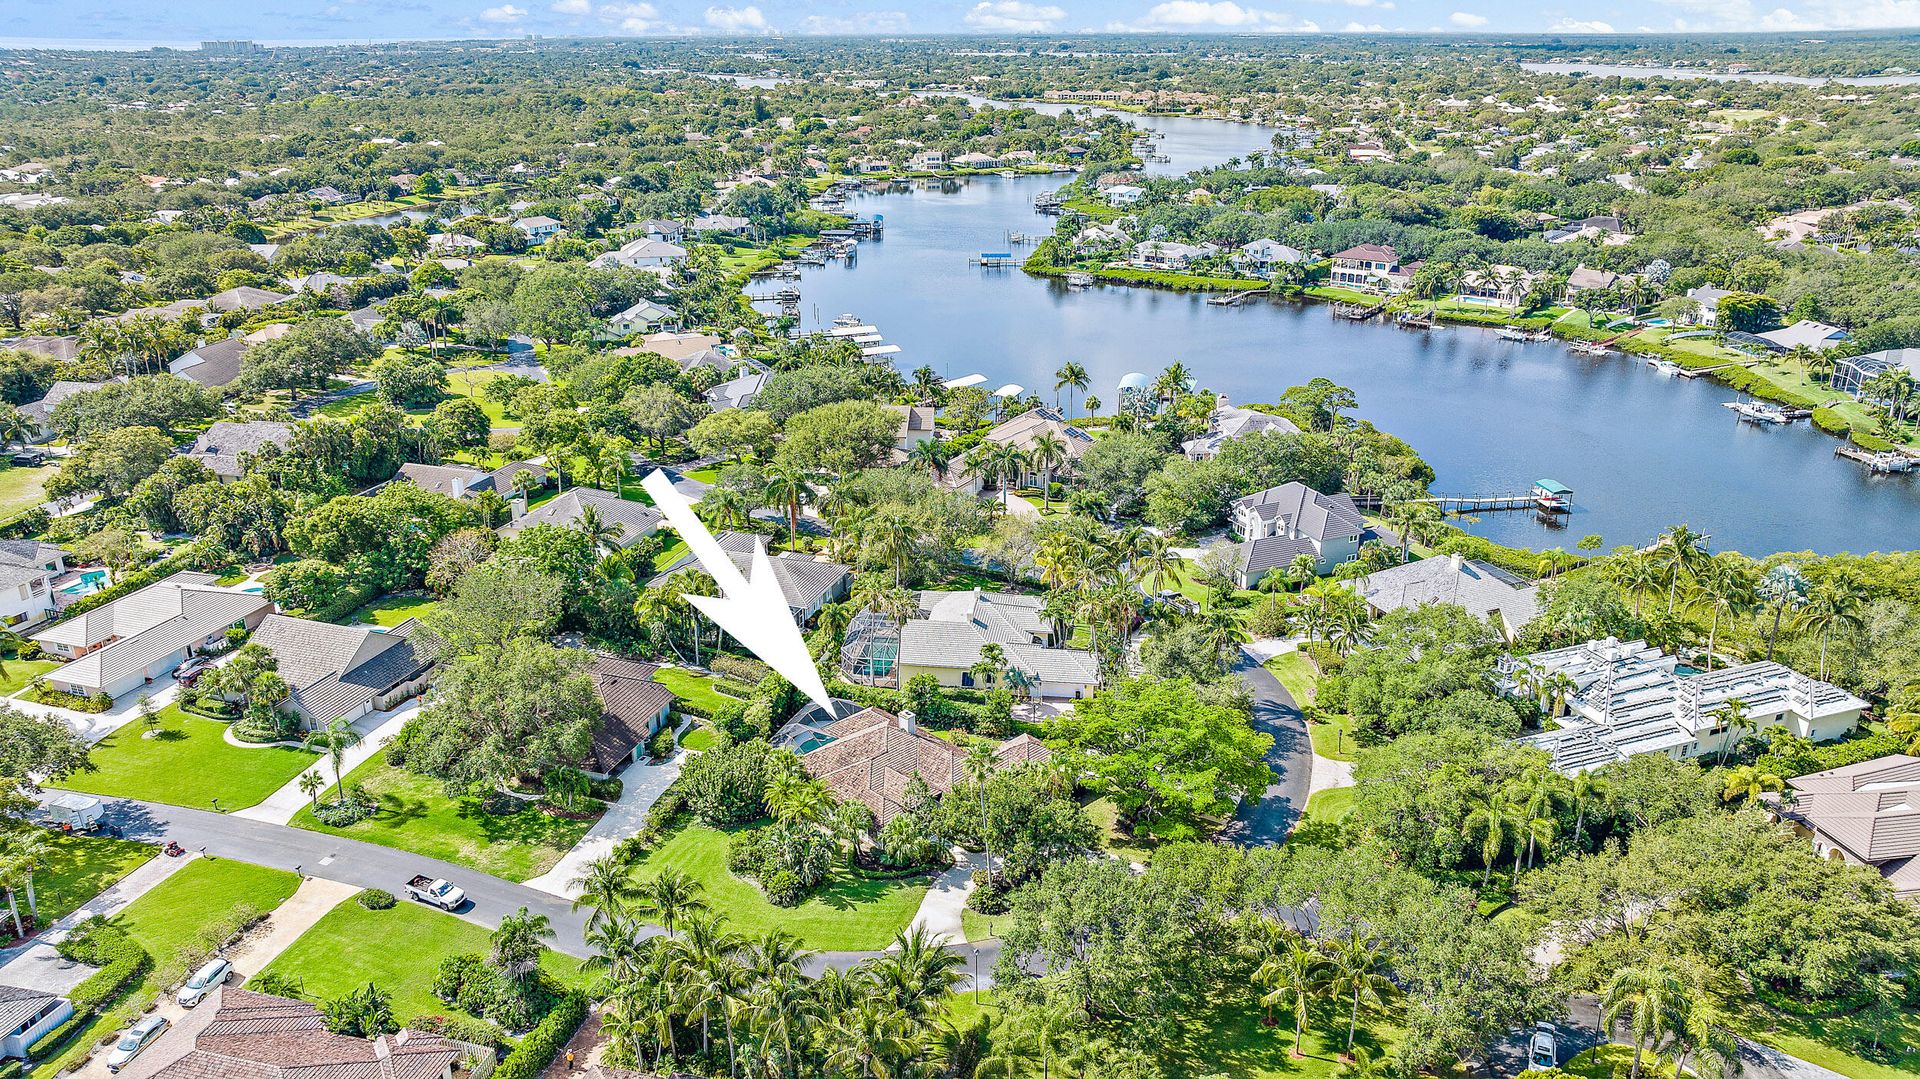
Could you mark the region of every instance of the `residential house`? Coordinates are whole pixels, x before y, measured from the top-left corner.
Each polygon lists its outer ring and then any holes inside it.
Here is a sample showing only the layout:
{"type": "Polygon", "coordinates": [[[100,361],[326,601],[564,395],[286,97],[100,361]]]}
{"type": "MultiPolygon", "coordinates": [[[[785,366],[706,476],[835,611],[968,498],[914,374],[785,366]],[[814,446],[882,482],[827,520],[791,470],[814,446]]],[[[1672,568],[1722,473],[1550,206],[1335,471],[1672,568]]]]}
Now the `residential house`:
{"type": "Polygon", "coordinates": [[[1601,215],[1565,223],[1546,232],[1542,238],[1552,244],[1562,244],[1580,240],[1597,242],[1604,246],[1618,246],[1631,241],[1635,237],[1626,231],[1620,219],[1615,216],[1601,215]]]}
{"type": "Polygon", "coordinates": [[[912,155],[909,160],[909,169],[916,171],[933,171],[947,168],[947,159],[944,151],[934,150],[923,150],[912,155]]]}
{"type": "Polygon", "coordinates": [[[1326,494],[1294,481],[1235,500],[1231,506],[1230,527],[1240,539],[1237,555],[1236,584],[1242,588],[1254,588],[1270,571],[1285,571],[1299,555],[1312,555],[1317,575],[1329,574],[1336,565],[1355,559],[1368,526],[1349,494],[1326,494]]]}
{"type": "MultiPolygon", "coordinates": [[[[635,351],[650,352],[662,356],[677,363],[684,363],[688,358],[700,353],[718,348],[722,343],[721,337],[693,332],[657,332],[648,334],[635,347],[635,351]]],[[[625,354],[620,350],[616,350],[616,354],[625,354]]]]}
{"type": "Polygon", "coordinates": [[[80,350],[78,335],[51,336],[47,335],[25,335],[0,339],[0,349],[29,352],[62,362],[77,360],[80,350]]]}
{"type": "Polygon", "coordinates": [[[1461,274],[1459,297],[1491,301],[1505,307],[1519,307],[1536,280],[1535,275],[1511,265],[1497,265],[1482,269],[1471,269],[1461,274]]]}
{"type": "Polygon", "coordinates": [[[751,228],[751,220],[743,216],[708,213],[703,212],[695,217],[688,230],[696,234],[710,233],[743,234],[751,228]]]}
{"type": "MultiPolygon", "coordinates": [[[[205,1025],[182,1022],[178,1031],[148,1048],[139,1062],[142,1073],[158,1079],[451,1079],[463,1059],[482,1057],[487,1050],[438,1035],[409,1030],[367,1038],[331,1032],[319,1008],[310,1002],[279,997],[230,986],[218,990],[217,1009],[205,1025]]],[[[211,1000],[201,1008],[216,1008],[211,1000]]]]}
{"type": "Polygon", "coordinates": [[[630,241],[617,249],[595,256],[590,265],[601,268],[627,268],[631,269],[669,267],[677,264],[687,257],[687,249],[676,244],[647,237],[630,241]]]}
{"type": "Polygon", "coordinates": [[[0,984],[0,1032],[0,1057],[23,1060],[27,1058],[29,1048],[73,1015],[73,1008],[69,1001],[44,991],[0,984]]]}
{"type": "Polygon", "coordinates": [[[672,723],[675,698],[672,692],[653,679],[659,665],[596,652],[587,669],[601,703],[603,721],[594,731],[587,771],[599,777],[608,778],[642,755],[650,738],[672,723]]]}
{"type": "Polygon", "coordinates": [[[183,455],[201,462],[223,482],[237,481],[243,474],[246,460],[271,445],[283,450],[292,442],[293,424],[270,421],[239,422],[222,420],[214,423],[196,439],[191,448],[183,455]]]}
{"type": "Polygon", "coordinates": [[[1230,440],[1264,431],[1274,431],[1285,434],[1299,434],[1298,426],[1284,417],[1232,405],[1226,395],[1221,395],[1214,410],[1210,413],[1205,435],[1182,443],[1182,451],[1188,458],[1196,460],[1211,458],[1230,440]]]}
{"type": "Polygon", "coordinates": [[[636,501],[623,500],[616,494],[594,488],[574,487],[535,507],[496,530],[508,538],[534,525],[546,524],[575,529],[588,506],[594,508],[604,523],[619,526],[621,531],[615,542],[621,548],[629,547],[654,532],[665,518],[659,511],[636,501]]]}
{"type": "Polygon", "coordinates": [[[327,206],[335,206],[356,203],[361,201],[361,196],[342,191],[330,185],[324,185],[304,192],[308,198],[316,200],[327,206]]]}
{"type": "Polygon", "coordinates": [[[749,407],[770,376],[768,371],[762,369],[749,370],[738,377],[711,387],[703,396],[710,408],[715,411],[724,411],[728,409],[749,407]]]}
{"type": "Polygon", "coordinates": [[[411,617],[390,628],[365,625],[344,626],[275,614],[264,617],[250,640],[270,650],[277,661],[275,669],[292,691],[284,705],[296,714],[305,730],[323,730],[336,719],[354,720],[374,711],[387,711],[424,691],[437,654],[432,642],[421,633],[421,624],[411,617]]]}
{"type": "Polygon", "coordinates": [[[116,698],[168,675],[193,654],[224,643],[226,630],[237,627],[252,630],[274,607],[260,595],[219,587],[210,574],[180,572],[115,600],[69,618],[31,637],[48,654],[71,661],[45,675],[50,685],[58,691],[87,696],[104,693],[116,698]]]}
{"type": "Polygon", "coordinates": [[[1686,290],[1686,298],[1695,302],[1698,310],[1694,320],[1701,326],[1714,327],[1717,323],[1719,301],[1735,293],[1730,290],[1709,286],[1702,286],[1686,290]]]}
{"type": "Polygon", "coordinates": [[[1502,688],[1517,696],[1538,696],[1538,679],[1564,675],[1569,686],[1558,728],[1528,736],[1522,741],[1550,752],[1555,769],[1571,775],[1644,753],[1659,752],[1684,761],[1719,754],[1742,738],[1778,727],[1817,742],[1840,738],[1854,730],[1867,703],[1838,687],[1812,678],[1774,661],[1742,664],[1707,673],[1681,673],[1677,659],[1644,642],[1610,638],[1501,661],[1502,688]],[[1736,699],[1746,706],[1746,721],[1740,730],[1731,729],[1722,706],[1736,699]]]}
{"type": "Polygon", "coordinates": [[[1144,188],[1131,184],[1116,184],[1100,189],[1100,196],[1111,206],[1130,206],[1138,204],[1145,195],[1144,188]]]}
{"type": "Polygon", "coordinates": [[[529,246],[539,246],[559,236],[564,228],[563,222],[541,214],[518,219],[512,222],[513,227],[525,234],[529,246]]]}
{"type": "Polygon", "coordinates": [[[1352,580],[1347,585],[1362,596],[1376,615],[1433,604],[1458,605],[1496,625],[1509,642],[1538,613],[1539,586],[1525,581],[1492,564],[1455,554],[1416,560],[1352,580]]]}
{"type": "Polygon", "coordinates": [[[244,353],[252,346],[242,338],[234,337],[213,341],[199,346],[168,362],[168,372],[189,379],[211,389],[223,389],[236,381],[240,374],[244,353]]]}
{"type": "Polygon", "coordinates": [[[18,406],[18,411],[36,425],[33,440],[42,441],[53,438],[57,433],[52,425],[53,411],[60,402],[73,395],[102,388],[107,383],[63,380],[58,380],[51,384],[42,399],[18,406]]]}
{"type": "Polygon", "coordinates": [[[162,306],[134,309],[108,318],[113,321],[123,321],[136,318],[176,319],[192,311],[202,311],[202,325],[211,325],[217,314],[240,310],[255,311],[291,300],[293,296],[250,286],[238,286],[205,298],[176,300],[162,306]]]}
{"type": "Polygon", "coordinates": [[[1846,341],[1851,336],[1844,329],[1813,320],[1801,319],[1788,326],[1754,335],[1771,349],[1783,352],[1802,346],[1818,350],[1833,347],[1846,341]]]}
{"type": "Polygon", "coordinates": [[[1141,269],[1176,271],[1186,270],[1192,262],[1217,254],[1218,249],[1210,244],[1192,245],[1167,241],[1147,241],[1134,245],[1128,265],[1141,269]]]}
{"type": "Polygon", "coordinates": [[[1582,264],[1569,273],[1562,297],[1570,300],[1583,292],[1605,290],[1622,286],[1631,275],[1617,273],[1612,271],[1590,268],[1582,264]]]}
{"type": "Polygon", "coordinates": [[[428,237],[428,249],[434,253],[460,256],[475,255],[486,252],[486,243],[468,235],[456,233],[440,233],[428,237]]]}
{"type": "MultiPolygon", "coordinates": [[[[812,621],[826,604],[838,601],[848,593],[851,579],[851,567],[822,558],[791,552],[767,555],[767,564],[779,584],[795,623],[804,625],[812,621]]],[[[764,535],[726,530],[715,537],[721,548],[748,579],[756,579],[753,572],[755,560],[766,553],[767,539],[764,535]]],[[[656,585],[671,577],[694,568],[699,562],[690,551],[653,579],[656,585]]]]}
{"type": "Polygon", "coordinates": [[[284,282],[287,287],[297,293],[307,292],[324,295],[331,295],[338,291],[344,292],[345,288],[354,284],[354,279],[346,276],[329,272],[317,272],[303,276],[288,279],[284,282]]]}
{"type": "Polygon", "coordinates": [[[39,622],[57,610],[59,598],[55,582],[66,572],[66,554],[60,547],[30,539],[0,540],[0,624],[15,633],[39,622]]]}
{"type": "Polygon", "coordinates": [[[1812,842],[1816,854],[1825,859],[1876,868],[1901,898],[1920,901],[1920,756],[1897,754],[1788,779],[1792,799],[1766,795],[1781,819],[1793,825],[1812,842]]]}
{"type": "MultiPolygon", "coordinates": [[[[967,778],[966,752],[952,742],[920,731],[911,711],[897,716],[877,708],[867,708],[822,726],[798,743],[806,748],[800,760],[810,775],[822,781],[839,799],[860,801],[873,812],[878,828],[907,808],[908,789],[917,777],[932,797],[944,795],[967,778]]],[[[1024,734],[1002,743],[995,751],[997,768],[1050,759],[1051,751],[1040,741],[1024,734]]]]}
{"type": "Polygon", "coordinates": [[[1257,239],[1244,245],[1234,253],[1233,261],[1244,269],[1263,274],[1275,272],[1283,266],[1304,263],[1308,258],[1307,254],[1297,249],[1270,239],[1257,239]]]}
{"type": "Polygon", "coordinates": [[[1123,227],[1115,223],[1093,223],[1080,230],[1073,238],[1072,243],[1076,253],[1117,247],[1131,243],[1131,238],[1123,227]]]}
{"type": "Polygon", "coordinates": [[[954,167],[966,169],[993,169],[1001,167],[1001,160],[993,155],[976,151],[958,155],[951,159],[951,163],[954,167]]]}
{"type": "Polygon", "coordinates": [[[930,406],[908,405],[889,405],[890,409],[900,415],[900,422],[894,441],[894,448],[900,460],[915,446],[925,442],[938,439],[939,433],[936,426],[938,409],[930,406]]]}
{"type": "MultiPolygon", "coordinates": [[[[988,474],[972,462],[979,460],[983,451],[993,445],[1012,445],[1029,454],[1043,437],[1049,436],[1066,446],[1066,461],[1052,473],[1056,480],[1072,474],[1074,464],[1093,444],[1094,438],[1087,430],[1069,424],[1057,409],[1041,406],[1005,421],[987,431],[967,461],[950,468],[944,483],[949,487],[976,493],[997,487],[1001,477],[988,474]]],[[[1046,478],[1045,469],[1030,469],[1011,479],[1015,487],[1038,487],[1046,478]]]]}
{"type": "Polygon", "coordinates": [[[1836,359],[1830,378],[1830,386],[1834,389],[1850,393],[1857,399],[1861,398],[1865,385],[1874,378],[1888,371],[1900,369],[1920,379],[1920,348],[1895,348],[1836,359]]]}
{"type": "Polygon", "coordinates": [[[671,308],[651,300],[644,299],[608,319],[607,329],[619,337],[624,337],[658,331],[665,326],[679,321],[677,313],[671,308]]]}
{"type": "Polygon", "coordinates": [[[1042,698],[1076,699],[1091,695],[1099,686],[1099,663],[1090,651],[1065,647],[1068,627],[1056,625],[1045,616],[1043,597],[976,591],[918,593],[915,613],[901,625],[889,614],[868,611],[855,616],[849,627],[842,652],[842,669],[850,680],[870,684],[904,687],[915,675],[930,674],[944,686],[967,688],[998,688],[994,675],[974,673],[988,644],[999,645],[1007,667],[1006,684],[1042,698]]]}
{"type": "MultiPolygon", "coordinates": [[[[520,498],[515,478],[524,472],[532,477],[530,491],[543,489],[552,483],[552,473],[546,466],[526,461],[516,461],[490,471],[454,464],[405,463],[400,466],[393,479],[412,483],[426,490],[456,498],[469,499],[484,491],[492,491],[513,502],[520,498]]],[[[510,512],[519,513],[523,508],[516,503],[510,512]]]]}
{"type": "Polygon", "coordinates": [[[1395,248],[1386,245],[1362,244],[1333,254],[1329,280],[1335,286],[1370,291],[1398,292],[1406,287],[1419,263],[1402,264],[1395,248]]]}
{"type": "Polygon", "coordinates": [[[686,232],[686,226],[678,222],[661,219],[650,219],[641,223],[640,227],[648,238],[669,243],[679,243],[686,232]]]}

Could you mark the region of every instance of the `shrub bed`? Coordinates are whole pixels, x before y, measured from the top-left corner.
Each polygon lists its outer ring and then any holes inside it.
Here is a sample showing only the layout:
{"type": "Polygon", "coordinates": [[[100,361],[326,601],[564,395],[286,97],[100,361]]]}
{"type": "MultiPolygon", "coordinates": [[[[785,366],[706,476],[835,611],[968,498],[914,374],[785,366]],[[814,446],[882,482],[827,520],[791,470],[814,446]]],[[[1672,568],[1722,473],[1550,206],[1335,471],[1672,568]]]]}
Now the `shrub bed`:
{"type": "Polygon", "coordinates": [[[361,891],[356,898],[360,905],[369,910],[383,910],[390,909],[396,905],[396,899],[392,893],[383,889],[369,888],[361,891]]]}
{"type": "Polygon", "coordinates": [[[523,1038],[493,1072],[495,1079],[536,1079],[561,1050],[585,1018],[587,1005],[583,995],[575,993],[566,996],[523,1038]]]}
{"type": "Polygon", "coordinates": [[[90,919],[56,946],[56,951],[64,958],[100,968],[67,995],[74,1010],[71,1017],[45,1034],[29,1048],[29,1059],[39,1061],[47,1059],[60,1051],[101,1012],[115,1003],[153,965],[150,954],[121,929],[96,917],[90,919]]]}

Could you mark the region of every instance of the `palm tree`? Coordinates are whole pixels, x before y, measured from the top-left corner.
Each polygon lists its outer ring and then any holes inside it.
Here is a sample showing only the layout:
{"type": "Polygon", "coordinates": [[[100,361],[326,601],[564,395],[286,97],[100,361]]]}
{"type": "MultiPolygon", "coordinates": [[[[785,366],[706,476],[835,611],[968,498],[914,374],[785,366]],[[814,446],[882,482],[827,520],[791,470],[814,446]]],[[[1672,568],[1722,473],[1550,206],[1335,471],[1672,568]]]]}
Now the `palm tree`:
{"type": "Polygon", "coordinates": [[[361,736],[344,716],[337,716],[321,731],[310,732],[306,740],[310,747],[318,743],[330,759],[335,779],[336,805],[344,801],[345,795],[342,773],[346,750],[361,741],[361,736]]]}
{"type": "Polygon", "coordinates": [[[1001,443],[985,449],[982,464],[1000,481],[1002,498],[1002,512],[1006,510],[1010,489],[1028,466],[1028,455],[1018,447],[1010,443],[1001,443]]]}
{"type": "Polygon", "coordinates": [[[1784,563],[1769,570],[1762,578],[1758,587],[1759,596],[1773,609],[1773,623],[1768,639],[1767,660],[1772,661],[1782,617],[1788,607],[1798,608],[1806,599],[1808,582],[1793,563],[1784,563]]]}
{"type": "Polygon", "coordinates": [[[1044,471],[1044,480],[1042,488],[1043,500],[1043,513],[1050,509],[1050,492],[1055,471],[1066,463],[1069,458],[1068,448],[1062,439],[1051,432],[1042,432],[1035,440],[1027,455],[1028,466],[1044,471]]]}
{"type": "Polygon", "coordinates": [[[1798,628],[1817,630],[1821,636],[1819,676],[1824,681],[1828,675],[1827,657],[1829,645],[1836,629],[1857,630],[1865,626],[1865,610],[1871,599],[1871,594],[1865,585],[1849,572],[1836,571],[1814,588],[1806,604],[1796,616],[1795,623],[1798,628]]]}
{"type": "Polygon", "coordinates": [[[538,962],[543,949],[542,941],[553,938],[554,934],[548,915],[531,913],[528,908],[522,907],[516,913],[506,916],[491,935],[490,960],[493,966],[506,976],[517,980],[528,976],[538,969],[538,962]]]}
{"type": "Polygon", "coordinates": [[[625,529],[621,523],[606,520],[597,506],[588,505],[583,508],[576,527],[588,540],[590,549],[599,554],[611,554],[618,549],[618,541],[625,529]]]}
{"type": "Polygon", "coordinates": [[[1660,582],[1659,568],[1650,554],[1643,552],[1629,552],[1607,562],[1607,572],[1614,582],[1634,597],[1634,609],[1636,617],[1641,614],[1645,595],[1657,588],[1660,582]]]}
{"type": "Polygon", "coordinates": [[[1153,390],[1157,398],[1164,402],[1171,402],[1181,394],[1187,392],[1188,387],[1194,380],[1191,370],[1181,362],[1175,361],[1167,366],[1153,384],[1153,390]]]}
{"type": "Polygon", "coordinates": [[[789,527],[789,549],[796,545],[798,519],[803,502],[811,500],[817,494],[806,472],[789,466],[775,465],[767,470],[765,497],[772,503],[782,508],[786,516],[789,527]]]}
{"type": "Polygon", "coordinates": [[[1363,1001],[1371,1005],[1381,1005],[1393,991],[1393,984],[1383,971],[1384,957],[1368,937],[1356,932],[1333,945],[1329,956],[1332,988],[1335,993],[1350,997],[1350,1024],[1345,1056],[1351,1059],[1357,1032],[1357,1015],[1363,1001]]]}
{"type": "Polygon", "coordinates": [[[1088,409],[1091,416],[1097,416],[1101,405],[1100,399],[1096,396],[1091,396],[1086,397],[1083,403],[1088,409]]]}
{"type": "Polygon", "coordinates": [[[944,479],[953,460],[953,454],[947,443],[935,438],[929,438],[916,443],[908,450],[906,456],[908,463],[925,468],[936,481],[944,479]]]}
{"type": "Polygon", "coordinates": [[[635,901],[635,912],[659,917],[669,937],[674,937],[677,922],[696,912],[705,911],[708,906],[700,894],[702,889],[700,883],[685,872],[675,869],[668,869],[640,885],[635,901]]]}
{"type": "Polygon", "coordinates": [[[918,401],[930,404],[937,402],[943,387],[937,372],[931,366],[923,365],[913,372],[912,386],[918,401]]]}
{"type": "Polygon", "coordinates": [[[1656,553],[1667,572],[1668,582],[1668,615],[1673,613],[1678,591],[1678,583],[1681,577],[1694,575],[1708,557],[1702,544],[1704,537],[1683,524],[1671,527],[1663,533],[1656,547],[1656,553]]]}
{"type": "MultiPolygon", "coordinates": [[[[1536,846],[1551,842],[1555,825],[1555,811],[1565,800],[1565,781],[1558,773],[1544,770],[1520,781],[1515,790],[1514,806],[1518,813],[1521,828],[1526,837],[1525,862],[1530,868],[1536,846]]],[[[1516,851],[1516,883],[1520,867],[1520,853],[1516,851]]]]}
{"type": "Polygon", "coordinates": [[[897,934],[883,955],[867,969],[870,982],[880,989],[886,1002],[917,1022],[923,1022],[944,1007],[945,1000],[962,978],[965,959],[959,954],[949,950],[924,926],[914,926],[897,934]]]}
{"type": "Polygon", "coordinates": [[[744,527],[749,514],[749,507],[745,495],[737,489],[725,486],[716,486],[705,493],[697,507],[698,513],[710,527],[728,529],[744,527]]]}
{"type": "Polygon", "coordinates": [[[1513,823],[1506,803],[1497,798],[1483,796],[1471,797],[1468,802],[1468,812],[1462,826],[1469,832],[1478,831],[1482,833],[1481,855],[1484,867],[1481,889],[1485,890],[1489,886],[1492,869],[1504,847],[1506,837],[1513,823]]]}
{"type": "Polygon", "coordinates": [[[1576,811],[1576,819],[1574,823],[1574,843],[1577,849],[1583,844],[1584,819],[1590,807],[1605,807],[1612,795],[1612,785],[1608,780],[1589,770],[1573,775],[1569,783],[1568,793],[1576,811]]]}
{"type": "Polygon", "coordinates": [[[590,930],[602,922],[620,918],[629,902],[640,893],[628,868],[615,856],[609,855],[587,863],[580,874],[569,881],[567,887],[579,893],[571,909],[587,906],[593,908],[587,923],[590,930]]]}
{"type": "Polygon", "coordinates": [[[318,809],[318,794],[326,785],[324,779],[319,773],[309,771],[302,774],[297,782],[301,792],[309,796],[314,809],[318,809]]]}
{"type": "Polygon", "coordinates": [[[1261,998],[1262,1005],[1269,1006],[1278,1003],[1286,1004],[1294,1017],[1296,1038],[1290,1054],[1295,1060],[1304,1057],[1302,1041],[1310,1003],[1327,990],[1329,969],[1326,960],[1319,951],[1297,936],[1284,954],[1257,970],[1252,978],[1256,984],[1269,989],[1261,998]]]}
{"type": "Polygon", "coordinates": [[[1680,1030],[1691,1001],[1692,991],[1686,980],[1670,965],[1662,961],[1649,966],[1623,968],[1616,971],[1602,995],[1601,1002],[1606,1027],[1610,1029],[1623,1018],[1627,1019],[1635,1050],[1629,1079],[1639,1079],[1643,1053],[1658,1046],[1665,1037],[1680,1030]]]}
{"type": "Polygon", "coordinates": [[[1758,603],[1757,578],[1746,561],[1735,556],[1713,558],[1704,566],[1697,582],[1712,613],[1705,662],[1707,671],[1712,671],[1718,626],[1723,615],[1731,619],[1753,609],[1758,603]]]}
{"type": "Polygon", "coordinates": [[[1716,764],[1723,765],[1730,747],[1738,740],[1738,734],[1748,729],[1751,723],[1747,703],[1738,697],[1726,700],[1710,714],[1726,729],[1716,764]]]}
{"type": "Polygon", "coordinates": [[[1175,567],[1178,557],[1174,552],[1174,543],[1171,537],[1157,533],[1144,533],[1140,540],[1133,560],[1142,580],[1150,583],[1155,594],[1165,590],[1166,577],[1175,573],[1175,567]]]}
{"type": "Polygon", "coordinates": [[[1318,577],[1318,560],[1314,554],[1303,552],[1292,559],[1284,572],[1285,579],[1290,583],[1303,588],[1318,577]]]}
{"type": "Polygon", "coordinates": [[[1056,383],[1054,387],[1057,393],[1064,388],[1068,394],[1067,419],[1071,420],[1073,411],[1072,396],[1076,389],[1083,392],[1090,386],[1090,378],[1085,368],[1077,362],[1068,361],[1055,372],[1056,383]]]}
{"type": "Polygon", "coordinates": [[[1784,790],[1784,781],[1777,775],[1749,764],[1727,770],[1723,776],[1722,802],[1757,801],[1762,793],[1769,792],[1777,793],[1784,790]]]}

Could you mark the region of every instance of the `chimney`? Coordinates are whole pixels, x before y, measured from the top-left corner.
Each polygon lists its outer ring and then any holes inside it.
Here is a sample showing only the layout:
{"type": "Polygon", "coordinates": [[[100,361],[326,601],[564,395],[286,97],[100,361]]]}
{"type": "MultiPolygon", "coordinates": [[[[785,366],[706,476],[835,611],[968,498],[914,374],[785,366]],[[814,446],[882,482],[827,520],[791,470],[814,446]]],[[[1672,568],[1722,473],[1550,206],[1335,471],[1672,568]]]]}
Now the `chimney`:
{"type": "Polygon", "coordinates": [[[465,496],[467,488],[467,478],[463,475],[455,475],[451,480],[452,493],[453,497],[460,498],[465,496]]]}
{"type": "Polygon", "coordinates": [[[1455,574],[1459,574],[1463,570],[1465,559],[1463,554],[1456,552],[1450,556],[1449,562],[1452,570],[1455,574]]]}
{"type": "Polygon", "coordinates": [[[901,729],[908,734],[917,734],[917,723],[915,713],[909,709],[900,713],[898,717],[898,722],[901,729]]]}

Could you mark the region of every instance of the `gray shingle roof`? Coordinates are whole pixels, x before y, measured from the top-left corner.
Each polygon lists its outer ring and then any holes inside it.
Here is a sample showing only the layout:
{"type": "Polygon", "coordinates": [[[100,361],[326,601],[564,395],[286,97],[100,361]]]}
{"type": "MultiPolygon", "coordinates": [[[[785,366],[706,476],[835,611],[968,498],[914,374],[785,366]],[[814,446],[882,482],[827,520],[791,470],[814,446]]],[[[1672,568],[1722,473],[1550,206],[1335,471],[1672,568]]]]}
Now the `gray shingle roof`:
{"type": "Polygon", "coordinates": [[[599,489],[575,487],[559,495],[498,529],[502,535],[509,537],[537,524],[549,524],[561,527],[576,527],[586,506],[595,506],[604,521],[621,524],[623,531],[617,542],[622,547],[629,546],[655,531],[665,518],[658,511],[641,503],[622,499],[616,495],[599,489]]]}
{"type": "Polygon", "coordinates": [[[199,642],[272,605],[262,596],[213,586],[209,575],[179,573],[33,636],[36,642],[92,645],[116,637],[121,638],[50,673],[52,678],[98,691],[142,670],[171,653],[199,642]]]}
{"type": "MultiPolygon", "coordinates": [[[[837,593],[852,573],[848,566],[807,556],[782,553],[769,557],[769,565],[780,585],[789,607],[796,617],[814,611],[824,599],[837,593]]],[[[728,530],[717,534],[716,540],[743,574],[750,576],[754,550],[766,548],[766,537],[755,533],[744,533],[728,530]]],[[[689,551],[654,579],[659,581],[695,566],[699,560],[689,551]]]]}
{"type": "Polygon", "coordinates": [[[45,992],[0,984],[0,1030],[10,1032],[36,1019],[61,998],[45,992]]]}
{"type": "Polygon", "coordinates": [[[1478,560],[1460,560],[1443,556],[1419,560],[1373,573],[1350,583],[1374,608],[1383,612],[1435,603],[1458,604],[1481,618],[1498,613],[1510,629],[1517,630],[1537,614],[1538,586],[1521,581],[1500,568],[1478,560]]]}
{"type": "Polygon", "coordinates": [[[52,411],[60,402],[73,395],[102,388],[106,383],[81,381],[59,380],[54,382],[40,400],[20,406],[18,410],[43,426],[49,424],[52,411]]]}
{"type": "Polygon", "coordinates": [[[285,448],[292,440],[293,428],[292,424],[270,421],[217,421],[198,437],[186,455],[200,461],[218,476],[235,479],[243,474],[241,455],[256,454],[269,445],[285,448]]]}
{"type": "Polygon", "coordinates": [[[1243,579],[1250,585],[1257,582],[1270,571],[1285,568],[1300,554],[1319,555],[1311,540],[1282,536],[1266,536],[1241,542],[1237,549],[1238,563],[1244,574],[1243,579]]]}
{"type": "Polygon", "coordinates": [[[632,757],[635,750],[651,735],[653,721],[676,700],[671,690],[652,680],[658,665],[605,654],[596,654],[588,670],[601,701],[603,712],[602,724],[594,731],[592,752],[594,769],[604,774],[613,771],[632,757]]]}
{"type": "Polygon", "coordinates": [[[355,713],[387,692],[425,672],[435,659],[425,641],[414,636],[417,623],[410,618],[387,632],[371,626],[341,626],[272,613],[261,621],[251,640],[274,653],[278,672],[292,689],[296,704],[321,724],[337,716],[355,713]]]}
{"type": "Polygon", "coordinates": [[[543,486],[551,473],[546,466],[524,461],[515,461],[490,472],[461,465],[437,465],[418,463],[407,463],[400,466],[395,479],[406,479],[427,490],[456,497],[468,497],[481,491],[492,490],[508,498],[515,496],[511,478],[519,471],[528,471],[540,478],[543,486]]]}
{"type": "Polygon", "coordinates": [[[177,358],[169,364],[170,372],[192,380],[210,388],[220,388],[232,383],[239,375],[243,354],[250,346],[242,339],[228,338],[201,346],[177,358]]]}

